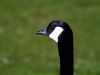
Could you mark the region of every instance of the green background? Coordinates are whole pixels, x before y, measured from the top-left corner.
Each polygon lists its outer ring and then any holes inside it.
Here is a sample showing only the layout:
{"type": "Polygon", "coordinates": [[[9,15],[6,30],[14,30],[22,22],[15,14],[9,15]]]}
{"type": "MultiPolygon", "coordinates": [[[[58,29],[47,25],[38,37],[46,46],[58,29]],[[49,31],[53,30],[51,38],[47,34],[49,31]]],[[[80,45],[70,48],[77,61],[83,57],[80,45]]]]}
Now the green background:
{"type": "Polygon", "coordinates": [[[74,34],[74,73],[76,75],[100,75],[100,25],[100,0],[0,0],[0,75],[58,75],[59,73],[59,60],[57,48],[55,42],[47,37],[41,36],[41,37],[35,34],[37,30],[47,26],[49,22],[56,19],[60,19],[66,21],[70,26],[73,30],[74,34]]]}

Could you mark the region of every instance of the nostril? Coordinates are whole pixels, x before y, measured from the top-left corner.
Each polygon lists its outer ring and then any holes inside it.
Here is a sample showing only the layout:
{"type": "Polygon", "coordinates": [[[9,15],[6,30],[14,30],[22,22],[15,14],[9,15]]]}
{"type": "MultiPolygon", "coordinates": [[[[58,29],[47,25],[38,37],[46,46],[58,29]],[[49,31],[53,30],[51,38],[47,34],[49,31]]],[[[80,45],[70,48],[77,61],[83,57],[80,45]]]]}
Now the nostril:
{"type": "Polygon", "coordinates": [[[45,30],[40,30],[43,31],[45,30]]]}

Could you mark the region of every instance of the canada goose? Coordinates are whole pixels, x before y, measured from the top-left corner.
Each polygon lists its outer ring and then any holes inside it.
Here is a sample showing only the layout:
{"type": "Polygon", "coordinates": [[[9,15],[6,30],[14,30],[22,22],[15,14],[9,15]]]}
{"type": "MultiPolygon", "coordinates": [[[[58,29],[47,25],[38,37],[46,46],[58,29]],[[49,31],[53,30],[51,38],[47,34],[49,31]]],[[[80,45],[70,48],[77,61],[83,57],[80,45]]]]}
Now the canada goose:
{"type": "Polygon", "coordinates": [[[72,30],[67,23],[61,20],[55,20],[51,22],[50,23],[46,29],[44,29],[37,31],[37,34],[42,35],[46,35],[53,39],[55,42],[56,40],[57,46],[58,44],[58,49],[60,61],[60,75],[73,75],[73,34],[72,30]]]}

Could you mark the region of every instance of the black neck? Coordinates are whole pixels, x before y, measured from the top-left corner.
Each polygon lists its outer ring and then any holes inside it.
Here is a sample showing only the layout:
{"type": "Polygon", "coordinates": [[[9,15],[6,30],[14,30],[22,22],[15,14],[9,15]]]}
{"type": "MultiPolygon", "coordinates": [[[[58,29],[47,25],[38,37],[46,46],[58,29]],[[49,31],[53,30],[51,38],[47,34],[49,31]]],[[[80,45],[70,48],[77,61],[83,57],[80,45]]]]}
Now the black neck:
{"type": "Polygon", "coordinates": [[[69,32],[63,32],[59,38],[58,47],[59,51],[60,63],[60,75],[73,75],[73,35],[72,31],[67,31],[69,32]]]}

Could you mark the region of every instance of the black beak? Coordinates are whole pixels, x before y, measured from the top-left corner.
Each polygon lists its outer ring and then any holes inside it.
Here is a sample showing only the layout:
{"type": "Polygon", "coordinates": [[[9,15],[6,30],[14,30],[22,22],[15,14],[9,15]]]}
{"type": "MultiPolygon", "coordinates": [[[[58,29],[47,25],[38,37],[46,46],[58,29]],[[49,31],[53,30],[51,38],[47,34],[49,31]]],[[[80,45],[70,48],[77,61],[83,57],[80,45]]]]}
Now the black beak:
{"type": "Polygon", "coordinates": [[[37,30],[36,34],[41,35],[47,36],[48,35],[46,31],[46,29],[42,29],[38,31],[37,30]]]}

